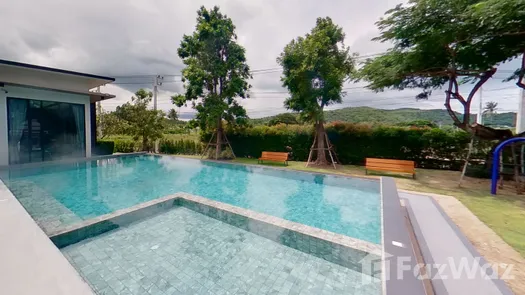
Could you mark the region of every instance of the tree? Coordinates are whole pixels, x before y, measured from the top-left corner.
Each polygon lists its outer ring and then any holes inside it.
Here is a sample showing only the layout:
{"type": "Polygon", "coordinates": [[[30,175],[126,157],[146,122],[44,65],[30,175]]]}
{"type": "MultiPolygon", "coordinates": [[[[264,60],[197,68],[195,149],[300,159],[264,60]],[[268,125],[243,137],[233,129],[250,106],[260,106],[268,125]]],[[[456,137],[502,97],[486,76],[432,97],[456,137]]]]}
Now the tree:
{"type": "Polygon", "coordinates": [[[96,117],[99,134],[98,135],[99,138],[104,138],[112,135],[123,134],[128,127],[126,122],[122,120],[113,112],[107,112],[100,108],[97,117],[96,117]]]}
{"type": "Polygon", "coordinates": [[[175,109],[174,110],[173,108],[168,111],[167,118],[171,120],[176,121],[178,120],[178,115],[175,109]]]}
{"type": "MultiPolygon", "coordinates": [[[[512,136],[511,130],[497,130],[470,122],[470,108],[472,100],[478,90],[496,73],[498,64],[512,59],[524,53],[525,45],[525,19],[522,14],[525,8],[525,0],[412,0],[406,5],[399,5],[386,12],[386,16],[377,23],[381,35],[373,40],[393,43],[394,47],[383,55],[366,61],[360,72],[359,77],[369,82],[368,88],[378,91],[382,91],[387,88],[402,90],[408,88],[419,88],[423,90],[415,99],[427,99],[432,91],[445,87],[445,106],[455,125],[482,139],[502,139],[512,136]],[[464,96],[460,93],[459,84],[469,82],[474,84],[468,96],[464,96]],[[462,117],[458,116],[451,108],[451,100],[457,100],[463,108],[462,117]]],[[[523,65],[509,79],[523,73],[523,65]]]]}
{"type": "Polygon", "coordinates": [[[245,109],[237,102],[236,97],[247,98],[250,86],[247,81],[251,77],[245,54],[245,49],[236,42],[235,27],[231,19],[221,13],[217,6],[211,10],[201,7],[198,12],[196,29],[192,35],[184,35],[177,53],[186,66],[182,72],[182,79],[185,83],[185,94],[172,97],[172,101],[179,107],[191,101],[197,112],[196,118],[202,130],[216,130],[216,144],[215,159],[219,158],[224,140],[223,119],[232,125],[246,124],[248,119],[245,109]]]}
{"type": "Polygon", "coordinates": [[[152,99],[152,93],[142,89],[141,89],[136,92],[134,97],[131,98],[132,102],[128,102],[116,108],[115,115],[121,120],[125,121],[127,125],[125,129],[125,134],[132,135],[135,141],[142,139],[142,146],[143,150],[148,151],[150,150],[150,142],[153,142],[163,136],[164,124],[164,111],[149,109],[148,106],[152,99]]]}
{"type": "Polygon", "coordinates": [[[327,165],[325,142],[325,135],[323,111],[325,107],[335,103],[341,103],[345,94],[342,90],[344,83],[350,76],[354,68],[354,63],[348,47],[344,45],[345,35],[342,28],[333,23],[331,19],[327,18],[318,18],[315,26],[310,33],[291,41],[284,49],[277,61],[283,68],[283,75],[281,79],[283,86],[288,88],[290,97],[285,100],[284,104],[287,109],[299,112],[301,119],[307,122],[314,123],[316,132],[317,154],[316,165],[327,165]]]}
{"type": "Polygon", "coordinates": [[[491,120],[491,124],[494,114],[496,114],[498,103],[491,101],[490,101],[486,103],[485,106],[481,115],[488,115],[491,120]]]}
{"type": "Polygon", "coordinates": [[[268,126],[273,126],[279,124],[285,124],[289,125],[294,124],[299,124],[299,123],[295,115],[288,113],[283,113],[275,116],[268,122],[268,126]]]}

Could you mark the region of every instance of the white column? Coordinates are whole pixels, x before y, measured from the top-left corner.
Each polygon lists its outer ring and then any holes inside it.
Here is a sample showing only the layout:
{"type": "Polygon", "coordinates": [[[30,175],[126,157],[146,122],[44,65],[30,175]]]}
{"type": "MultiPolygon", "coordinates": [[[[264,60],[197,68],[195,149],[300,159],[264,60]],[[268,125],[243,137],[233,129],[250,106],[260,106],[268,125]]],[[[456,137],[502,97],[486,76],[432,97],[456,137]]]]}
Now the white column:
{"type": "Polygon", "coordinates": [[[85,104],[85,139],[86,157],[91,157],[91,119],[90,108],[89,97],[88,99],[88,103],[85,104]]]}
{"type": "Polygon", "coordinates": [[[519,104],[517,116],[516,125],[516,133],[520,133],[525,131],[525,90],[521,88],[521,91],[519,99],[519,104]]]}
{"type": "Polygon", "coordinates": [[[479,109],[477,119],[476,121],[478,123],[476,124],[483,125],[483,106],[482,91],[482,87],[480,87],[479,92],[479,109]]]}
{"type": "Polygon", "coordinates": [[[7,95],[3,89],[4,88],[0,88],[0,166],[6,166],[9,164],[8,141],[8,127],[7,106],[7,95]]]}

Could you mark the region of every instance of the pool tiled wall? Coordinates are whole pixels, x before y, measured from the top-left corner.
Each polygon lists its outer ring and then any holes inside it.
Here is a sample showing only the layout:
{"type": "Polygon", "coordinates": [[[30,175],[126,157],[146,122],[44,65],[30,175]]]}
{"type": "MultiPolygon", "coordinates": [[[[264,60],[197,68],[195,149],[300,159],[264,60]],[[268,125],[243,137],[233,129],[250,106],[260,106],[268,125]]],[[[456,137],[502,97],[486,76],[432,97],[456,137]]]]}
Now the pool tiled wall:
{"type": "Polygon", "coordinates": [[[184,193],[178,193],[173,195],[158,199],[83,222],[75,226],[67,228],[50,236],[51,240],[60,248],[76,243],[82,240],[129,224],[134,221],[150,217],[177,206],[183,206],[189,209],[266,238],[292,248],[342,266],[379,278],[382,270],[363,266],[361,265],[376,266],[381,264],[376,262],[381,260],[381,246],[360,240],[260,213],[184,193]]]}
{"type": "Polygon", "coordinates": [[[378,277],[380,276],[380,269],[363,268],[362,265],[381,265],[373,262],[381,260],[381,246],[355,239],[279,218],[199,197],[187,194],[182,194],[181,205],[192,210],[211,217],[287,246],[323,259],[366,274],[378,277]]]}

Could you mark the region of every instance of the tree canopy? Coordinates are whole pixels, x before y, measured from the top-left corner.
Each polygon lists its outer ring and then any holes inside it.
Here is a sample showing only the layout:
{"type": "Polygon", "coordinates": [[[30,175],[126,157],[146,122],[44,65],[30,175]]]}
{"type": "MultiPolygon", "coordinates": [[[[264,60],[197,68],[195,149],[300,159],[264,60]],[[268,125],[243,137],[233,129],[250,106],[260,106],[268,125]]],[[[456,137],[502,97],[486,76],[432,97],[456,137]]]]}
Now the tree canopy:
{"type": "Polygon", "coordinates": [[[175,109],[174,110],[173,108],[169,110],[167,114],[167,118],[171,120],[176,121],[178,120],[178,115],[175,109]]]}
{"type": "Polygon", "coordinates": [[[142,139],[142,146],[143,150],[150,150],[150,143],[162,137],[163,135],[165,115],[162,111],[158,110],[149,109],[148,106],[152,99],[152,93],[140,88],[135,94],[131,102],[128,102],[116,108],[115,115],[121,120],[126,121],[126,128],[124,129],[124,133],[132,136],[134,140],[142,139]]]}
{"type": "Polygon", "coordinates": [[[184,83],[185,93],[172,97],[172,101],[179,107],[191,101],[193,106],[197,111],[196,119],[202,129],[217,129],[217,147],[216,158],[220,153],[222,141],[222,119],[232,124],[245,124],[248,118],[245,110],[235,98],[247,98],[250,86],[247,80],[251,77],[249,67],[246,60],[244,48],[236,42],[235,26],[230,18],[220,12],[216,5],[213,9],[209,10],[202,6],[198,11],[197,24],[193,35],[184,35],[177,53],[186,66],[182,71],[182,79],[184,83]]]}
{"type": "Polygon", "coordinates": [[[96,123],[98,132],[97,137],[101,139],[112,135],[123,134],[129,127],[125,121],[120,119],[114,112],[110,112],[104,111],[101,107],[97,109],[96,123]]]}
{"type": "MultiPolygon", "coordinates": [[[[406,5],[399,5],[386,12],[386,16],[377,22],[381,35],[373,40],[384,42],[391,42],[394,46],[386,54],[366,61],[358,77],[369,82],[368,88],[379,91],[389,88],[402,90],[406,88],[419,88],[424,91],[416,98],[427,98],[432,90],[446,88],[445,105],[456,126],[481,137],[494,138],[502,135],[489,128],[477,128],[470,123],[470,104],[475,94],[482,85],[496,73],[498,64],[514,59],[525,52],[525,0],[412,0],[406,5]],[[458,100],[463,107],[463,115],[461,119],[454,113],[450,105],[450,99],[458,100]],[[472,90],[466,97],[459,92],[459,83],[474,82],[472,90]]],[[[514,79],[524,72],[521,67],[513,74],[514,79]]]]}
{"type": "Polygon", "coordinates": [[[296,117],[296,115],[289,113],[283,113],[275,116],[268,122],[268,126],[273,126],[279,124],[288,124],[286,125],[295,124],[299,124],[299,122],[296,117]]]}
{"type": "Polygon", "coordinates": [[[323,108],[335,103],[341,103],[345,93],[341,91],[344,84],[355,67],[350,53],[350,49],[344,45],[345,35],[342,28],[333,23],[330,17],[317,19],[316,25],[311,31],[303,37],[299,37],[289,43],[276,61],[283,67],[283,75],[281,79],[284,87],[288,88],[290,95],[285,101],[285,107],[289,109],[300,113],[301,117],[306,121],[314,122],[322,119],[323,108]]]}
{"type": "Polygon", "coordinates": [[[348,80],[354,68],[354,64],[349,47],[345,46],[344,41],[345,35],[342,28],[333,23],[330,17],[317,19],[316,25],[311,31],[303,37],[299,37],[291,41],[276,60],[283,68],[283,74],[281,78],[284,87],[288,89],[290,96],[284,102],[285,108],[298,112],[302,120],[315,123],[317,135],[317,164],[327,164],[324,145],[325,137],[323,122],[323,109],[331,104],[340,103],[345,93],[342,91],[344,83],[348,80]]]}

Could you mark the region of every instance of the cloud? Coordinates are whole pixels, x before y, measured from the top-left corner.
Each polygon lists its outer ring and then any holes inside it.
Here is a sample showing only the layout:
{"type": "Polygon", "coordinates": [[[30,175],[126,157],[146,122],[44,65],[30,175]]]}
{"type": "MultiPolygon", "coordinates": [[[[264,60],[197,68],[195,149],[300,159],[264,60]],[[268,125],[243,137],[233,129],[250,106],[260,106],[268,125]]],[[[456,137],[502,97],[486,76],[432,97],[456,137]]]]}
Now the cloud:
{"type": "MultiPolygon", "coordinates": [[[[276,59],[286,44],[298,36],[306,34],[315,24],[316,18],[329,16],[344,29],[346,36],[345,43],[361,55],[382,52],[390,45],[369,41],[378,34],[375,23],[387,9],[391,8],[403,0],[332,0],[329,5],[321,5],[316,0],[249,0],[207,0],[203,1],[185,0],[176,1],[162,0],[110,0],[72,1],[50,0],[42,1],[18,0],[0,2],[0,18],[2,22],[2,41],[0,45],[0,58],[116,77],[115,85],[105,86],[102,91],[115,94],[117,98],[104,102],[104,107],[110,110],[129,100],[133,93],[140,88],[152,89],[153,75],[166,75],[158,95],[159,108],[166,110],[174,107],[170,101],[170,96],[183,90],[179,75],[183,65],[176,52],[183,34],[191,34],[195,27],[196,11],[202,5],[209,7],[217,5],[232,19],[237,28],[238,41],[246,48],[248,63],[252,69],[278,68],[276,59]]],[[[282,104],[287,95],[280,82],[280,71],[253,75],[252,98],[241,101],[253,118],[285,112],[282,104]]],[[[429,101],[415,102],[416,91],[374,93],[361,88],[349,91],[344,103],[333,108],[363,105],[386,108],[410,107],[442,108],[442,94],[436,92],[429,101]]],[[[504,92],[495,91],[484,94],[486,100],[497,100],[504,109],[516,109],[517,90],[511,89],[504,92]]],[[[178,108],[182,116],[191,116],[194,111],[190,107],[178,108]]],[[[511,87],[490,81],[485,88],[511,87]]],[[[512,68],[513,64],[504,64],[505,68],[512,68]]]]}

